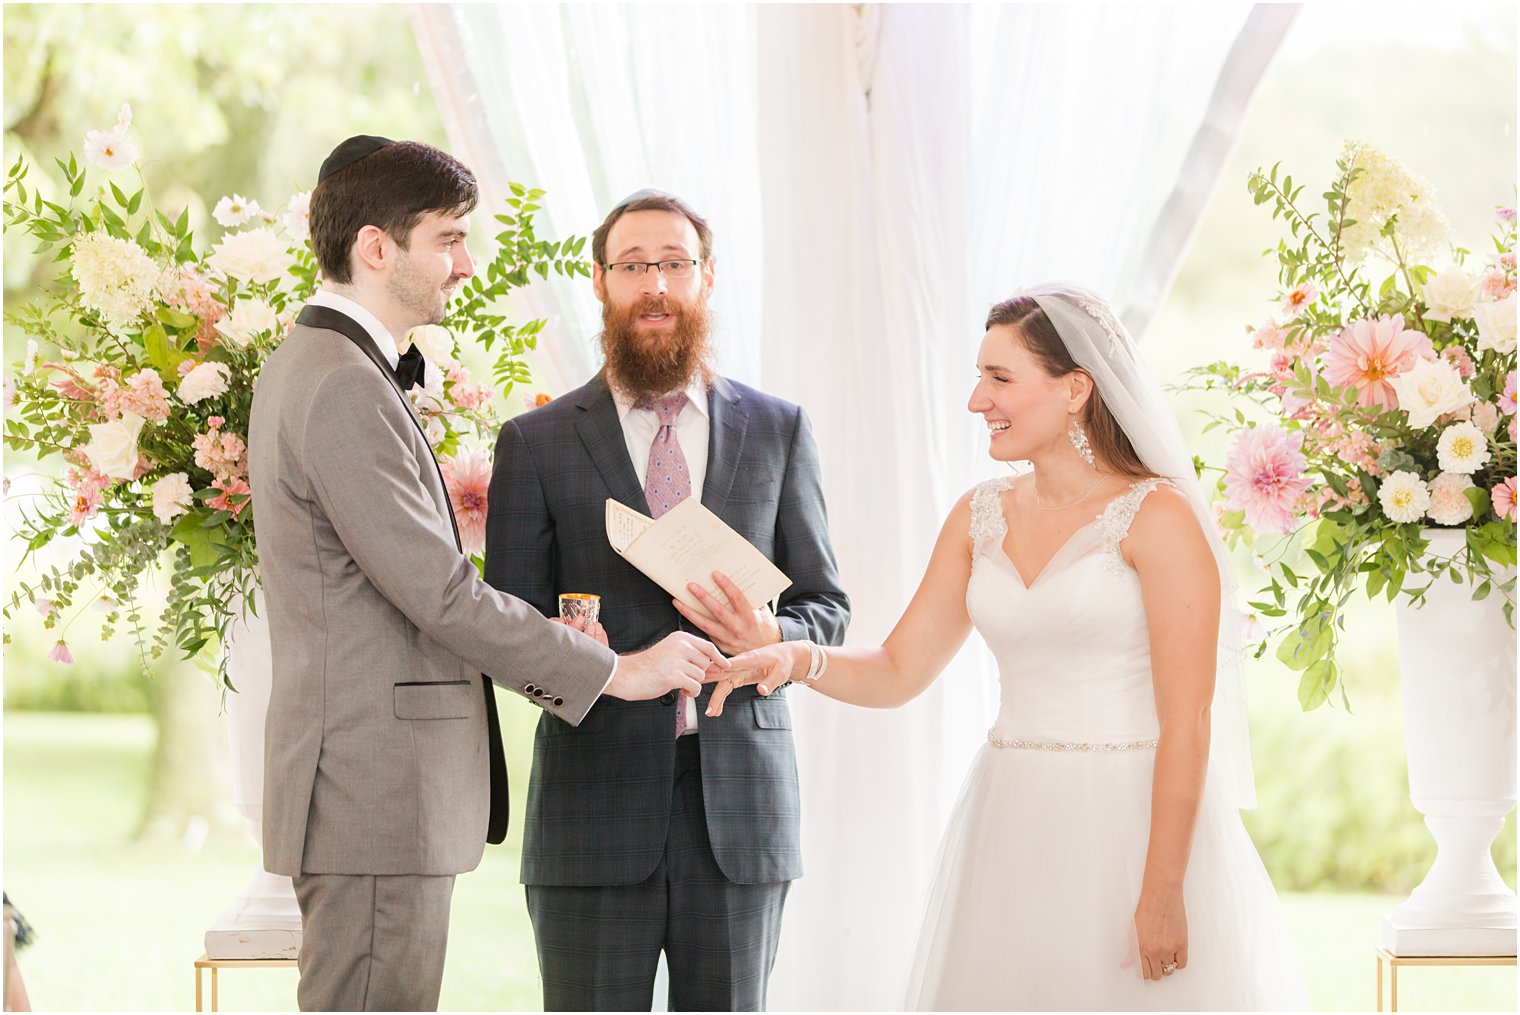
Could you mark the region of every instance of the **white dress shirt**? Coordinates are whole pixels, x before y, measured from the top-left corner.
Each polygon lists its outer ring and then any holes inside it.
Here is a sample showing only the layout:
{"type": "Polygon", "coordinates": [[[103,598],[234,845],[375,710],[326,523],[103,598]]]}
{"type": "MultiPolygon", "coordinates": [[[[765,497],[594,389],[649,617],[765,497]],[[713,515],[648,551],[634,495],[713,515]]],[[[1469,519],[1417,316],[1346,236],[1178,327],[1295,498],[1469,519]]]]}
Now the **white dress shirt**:
{"type": "Polygon", "coordinates": [[[327,289],[318,289],[307,302],[308,305],[324,307],[340,312],[354,320],[362,326],[378,350],[394,371],[399,363],[398,343],[378,318],[356,301],[327,289]]]}
{"type": "MultiPolygon", "coordinates": [[[[700,501],[705,477],[710,436],[709,409],[707,391],[700,379],[694,379],[685,390],[689,400],[679,414],[675,426],[675,434],[686,461],[691,484],[690,496],[700,501]]],[[[629,454],[641,488],[645,485],[650,451],[660,426],[657,413],[652,410],[636,408],[632,397],[610,385],[629,454]]],[[[685,698],[687,734],[697,732],[698,712],[695,698],[685,698]]]]}

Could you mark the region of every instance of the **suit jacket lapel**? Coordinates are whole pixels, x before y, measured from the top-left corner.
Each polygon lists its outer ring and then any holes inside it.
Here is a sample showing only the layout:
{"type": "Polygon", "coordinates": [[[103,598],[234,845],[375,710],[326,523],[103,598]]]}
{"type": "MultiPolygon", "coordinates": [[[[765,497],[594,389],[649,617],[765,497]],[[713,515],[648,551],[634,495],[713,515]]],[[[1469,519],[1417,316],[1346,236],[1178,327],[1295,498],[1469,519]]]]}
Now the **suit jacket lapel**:
{"type": "Polygon", "coordinates": [[[727,505],[741,458],[749,418],[740,404],[739,394],[727,380],[717,376],[708,393],[710,428],[708,463],[703,485],[702,504],[721,518],[727,505]]]}
{"type": "Polygon", "coordinates": [[[462,542],[446,484],[411,400],[401,388],[390,365],[380,352],[372,338],[362,325],[346,315],[329,307],[307,305],[301,310],[296,322],[306,327],[333,331],[343,335],[355,344],[379,369],[402,402],[428,449],[444,493],[444,498],[456,545],[462,551],[462,542]]]}
{"type": "Polygon", "coordinates": [[[629,455],[615,400],[601,373],[578,391],[576,404],[583,412],[576,424],[577,432],[613,497],[620,502],[649,514],[648,504],[629,455]]]}

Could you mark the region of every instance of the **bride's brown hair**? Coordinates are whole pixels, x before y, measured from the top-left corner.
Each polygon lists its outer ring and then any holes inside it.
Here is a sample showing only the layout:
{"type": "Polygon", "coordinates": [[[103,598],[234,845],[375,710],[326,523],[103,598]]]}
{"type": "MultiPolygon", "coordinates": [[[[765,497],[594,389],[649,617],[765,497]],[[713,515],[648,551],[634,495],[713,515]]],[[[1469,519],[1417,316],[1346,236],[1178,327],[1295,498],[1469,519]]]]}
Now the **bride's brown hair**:
{"type": "MultiPolygon", "coordinates": [[[[1011,298],[994,305],[987,316],[985,329],[995,326],[1009,326],[1049,376],[1060,378],[1076,371],[1088,372],[1073,360],[1057,330],[1035,298],[1026,296],[1011,298]]],[[[1137,478],[1151,478],[1156,475],[1143,464],[1132,443],[1102,399],[1100,390],[1094,380],[1088,400],[1082,408],[1080,422],[1097,457],[1120,474],[1137,478]]]]}

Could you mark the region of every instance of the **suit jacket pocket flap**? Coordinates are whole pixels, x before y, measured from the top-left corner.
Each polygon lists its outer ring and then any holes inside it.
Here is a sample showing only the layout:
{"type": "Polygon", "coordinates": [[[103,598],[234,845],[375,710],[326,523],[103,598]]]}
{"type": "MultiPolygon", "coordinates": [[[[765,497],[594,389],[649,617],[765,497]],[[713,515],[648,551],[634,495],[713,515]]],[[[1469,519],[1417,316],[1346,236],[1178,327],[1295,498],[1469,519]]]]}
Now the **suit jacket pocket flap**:
{"type": "Polygon", "coordinates": [[[758,727],[768,729],[792,729],[792,722],[788,704],[784,699],[768,700],[761,698],[756,698],[753,702],[755,721],[758,727]]]}
{"type": "Polygon", "coordinates": [[[399,682],[394,685],[394,712],[397,719],[413,720],[468,718],[480,702],[481,692],[472,681],[464,680],[447,681],[425,681],[399,682]]]}

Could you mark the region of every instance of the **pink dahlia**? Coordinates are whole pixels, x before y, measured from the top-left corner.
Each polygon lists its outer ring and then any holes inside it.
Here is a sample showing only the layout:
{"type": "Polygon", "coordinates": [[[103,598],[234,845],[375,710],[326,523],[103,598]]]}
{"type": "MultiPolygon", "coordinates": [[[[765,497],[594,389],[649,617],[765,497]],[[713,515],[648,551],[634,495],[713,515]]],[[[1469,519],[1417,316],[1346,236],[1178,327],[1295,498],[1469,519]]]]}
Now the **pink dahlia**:
{"type": "Polygon", "coordinates": [[[1330,382],[1341,387],[1355,387],[1361,406],[1377,406],[1385,409],[1398,407],[1397,395],[1389,380],[1411,369],[1420,358],[1431,359],[1436,355],[1429,339],[1424,333],[1406,328],[1401,315],[1390,315],[1356,322],[1343,329],[1331,342],[1325,361],[1325,375],[1330,382]]]}
{"type": "Polygon", "coordinates": [[[474,449],[461,452],[451,460],[441,463],[441,469],[459,529],[464,551],[471,555],[483,552],[485,545],[485,531],[491,470],[489,460],[483,452],[474,449]]]}
{"type": "Polygon", "coordinates": [[[1517,480],[1515,476],[1509,476],[1491,489],[1491,500],[1494,512],[1497,517],[1512,522],[1516,521],[1517,513],[1516,509],[1517,497],[1517,480]]]}
{"type": "Polygon", "coordinates": [[[1244,511],[1247,523],[1260,533],[1286,533],[1292,528],[1299,498],[1311,483],[1305,474],[1306,462],[1301,450],[1303,439],[1302,433],[1289,434],[1279,427],[1267,425],[1241,431],[1231,450],[1226,465],[1226,502],[1230,508],[1244,511]]]}

